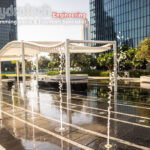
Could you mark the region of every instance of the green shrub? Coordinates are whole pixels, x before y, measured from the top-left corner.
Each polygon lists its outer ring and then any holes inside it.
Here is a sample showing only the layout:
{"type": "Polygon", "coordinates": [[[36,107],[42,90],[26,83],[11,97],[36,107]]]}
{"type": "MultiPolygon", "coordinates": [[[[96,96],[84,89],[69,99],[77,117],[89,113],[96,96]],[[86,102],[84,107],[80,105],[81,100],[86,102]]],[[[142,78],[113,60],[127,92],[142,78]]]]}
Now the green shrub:
{"type": "Polygon", "coordinates": [[[109,71],[105,71],[93,70],[79,71],[72,70],[71,73],[72,74],[88,74],[90,76],[97,76],[108,77],[110,72],[109,71]]]}
{"type": "Polygon", "coordinates": [[[4,73],[2,76],[2,79],[8,79],[8,78],[4,73]]]}
{"type": "MultiPolygon", "coordinates": [[[[71,70],[70,73],[72,74],[76,74],[80,72],[81,71],[71,70]]],[[[64,72],[65,74],[65,71],[64,72]]]]}
{"type": "MultiPolygon", "coordinates": [[[[79,71],[71,70],[70,73],[73,74],[88,74],[90,76],[95,76],[108,77],[110,72],[111,71],[103,71],[93,70],[79,71]]],[[[47,75],[58,75],[59,73],[59,71],[51,71],[47,72],[47,75]]],[[[63,74],[65,74],[65,71],[63,71],[63,74]]]]}
{"type": "Polygon", "coordinates": [[[104,77],[109,77],[110,71],[99,71],[100,75],[99,73],[99,76],[104,77]]]}
{"type": "MultiPolygon", "coordinates": [[[[15,78],[17,78],[17,75],[15,74],[2,74],[2,79],[15,78]]],[[[29,79],[31,78],[31,75],[26,75],[26,78],[29,79]]],[[[19,77],[22,77],[22,75],[21,73],[19,77]]]]}
{"type": "Polygon", "coordinates": [[[99,76],[100,72],[96,70],[91,70],[81,71],[77,71],[73,70],[72,69],[71,74],[88,74],[90,76],[99,76]]]}
{"type": "Polygon", "coordinates": [[[47,72],[47,75],[58,75],[59,73],[59,71],[51,71],[47,72]]]}
{"type": "Polygon", "coordinates": [[[150,73],[148,71],[144,70],[135,70],[133,71],[129,71],[129,76],[132,77],[138,77],[148,75],[150,75],[150,73]]]}
{"type": "Polygon", "coordinates": [[[118,74],[120,77],[124,77],[124,72],[118,72],[118,74]]]}
{"type": "MultiPolygon", "coordinates": [[[[88,74],[90,76],[96,76],[105,77],[109,77],[109,75],[110,71],[105,71],[93,70],[79,71],[71,70],[70,73],[73,74],[88,74]]],[[[146,75],[150,75],[150,73],[145,70],[137,70],[133,71],[129,71],[129,77],[138,77],[146,75]]],[[[46,73],[48,74],[46,75],[59,75],[59,71],[50,71],[46,73]]],[[[122,71],[123,72],[118,72],[118,74],[120,77],[124,77],[124,72],[122,71]]],[[[65,71],[63,71],[63,74],[65,74],[65,71]]]]}

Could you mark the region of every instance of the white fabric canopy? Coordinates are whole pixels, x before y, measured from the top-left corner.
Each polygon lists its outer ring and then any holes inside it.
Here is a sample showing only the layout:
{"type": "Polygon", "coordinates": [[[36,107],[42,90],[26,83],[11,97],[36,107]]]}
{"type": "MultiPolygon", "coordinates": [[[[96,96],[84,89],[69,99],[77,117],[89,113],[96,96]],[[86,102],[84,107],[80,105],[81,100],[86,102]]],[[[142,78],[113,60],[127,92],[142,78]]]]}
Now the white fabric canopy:
{"type": "Polygon", "coordinates": [[[36,42],[30,41],[32,42],[20,41],[13,41],[9,43],[2,48],[0,52],[0,85],[2,85],[1,74],[1,62],[4,61],[9,61],[16,60],[17,72],[17,81],[19,81],[19,68],[18,61],[21,60],[22,64],[23,86],[25,90],[25,83],[26,79],[25,72],[25,59],[31,59],[31,58],[36,56],[36,74],[37,88],[38,86],[38,56],[41,52],[56,53],[62,52],[65,53],[65,64],[66,72],[67,92],[67,101],[71,101],[71,94],[70,75],[70,53],[97,53],[104,52],[110,50],[111,46],[113,46],[114,56],[114,74],[115,80],[114,82],[115,86],[114,91],[117,91],[117,45],[116,41],[105,41],[79,40],[72,40],[66,39],[66,41],[64,42],[36,42]],[[82,45],[85,43],[94,44],[101,44],[104,46],[96,47],[91,47],[82,45]]]}
{"type": "MultiPolygon", "coordinates": [[[[55,53],[59,53],[60,49],[61,49],[64,54],[65,52],[65,42],[29,42],[24,41],[23,43],[24,47],[24,53],[25,59],[30,59],[36,55],[40,54],[42,52],[55,53]]],[[[0,52],[0,61],[6,61],[19,60],[23,59],[21,58],[22,54],[22,50],[21,46],[22,42],[20,41],[12,41],[3,47],[0,52]]],[[[70,42],[69,48],[69,52],[72,53],[98,53],[102,52],[107,51],[110,49],[111,44],[107,44],[103,46],[99,47],[94,47],[84,46],[80,44],[71,44],[70,42]]]]}

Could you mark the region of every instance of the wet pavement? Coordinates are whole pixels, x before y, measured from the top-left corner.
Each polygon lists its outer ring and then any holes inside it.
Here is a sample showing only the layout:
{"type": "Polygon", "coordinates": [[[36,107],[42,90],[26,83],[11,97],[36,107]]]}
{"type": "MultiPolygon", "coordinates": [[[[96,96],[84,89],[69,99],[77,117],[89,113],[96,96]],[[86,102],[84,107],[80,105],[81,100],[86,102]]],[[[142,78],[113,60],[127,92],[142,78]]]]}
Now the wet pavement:
{"type": "MultiPolygon", "coordinates": [[[[34,81],[29,81],[28,86],[24,92],[22,86],[21,82],[19,88],[15,87],[9,90],[3,88],[0,92],[0,112],[2,119],[0,122],[0,144],[7,150],[82,150],[80,149],[89,150],[103,150],[107,140],[108,102],[109,91],[108,86],[109,80],[89,80],[86,91],[79,92],[73,91],[71,102],[67,103],[67,96],[64,90],[62,98],[64,102],[60,103],[59,91],[57,91],[46,89],[37,89],[34,81]],[[64,133],[55,131],[61,127],[65,128],[64,133]]],[[[140,87],[140,83],[135,83],[120,81],[118,85],[118,90],[117,97],[112,91],[111,96],[111,105],[110,130],[110,141],[113,146],[111,149],[122,150],[127,150],[150,149],[150,89],[145,89],[140,87]]]]}

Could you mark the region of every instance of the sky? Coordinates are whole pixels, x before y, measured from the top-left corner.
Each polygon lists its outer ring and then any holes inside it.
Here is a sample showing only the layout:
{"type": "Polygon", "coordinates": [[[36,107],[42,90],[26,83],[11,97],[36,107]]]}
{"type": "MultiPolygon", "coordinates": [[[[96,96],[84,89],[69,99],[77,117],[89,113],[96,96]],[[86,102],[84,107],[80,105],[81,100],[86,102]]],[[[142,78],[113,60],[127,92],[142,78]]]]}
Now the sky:
{"type": "MultiPolygon", "coordinates": [[[[82,35],[81,37],[81,24],[62,25],[63,24],[49,25],[33,25],[25,24],[23,25],[18,25],[18,40],[33,41],[63,41],[67,38],[72,39],[81,39],[82,35]]],[[[50,7],[52,11],[62,12],[66,11],[65,12],[73,13],[71,12],[80,12],[87,13],[88,17],[89,15],[89,0],[17,0],[17,7],[23,7],[28,4],[28,5],[37,7],[41,7],[43,5],[50,6],[50,7]]]]}

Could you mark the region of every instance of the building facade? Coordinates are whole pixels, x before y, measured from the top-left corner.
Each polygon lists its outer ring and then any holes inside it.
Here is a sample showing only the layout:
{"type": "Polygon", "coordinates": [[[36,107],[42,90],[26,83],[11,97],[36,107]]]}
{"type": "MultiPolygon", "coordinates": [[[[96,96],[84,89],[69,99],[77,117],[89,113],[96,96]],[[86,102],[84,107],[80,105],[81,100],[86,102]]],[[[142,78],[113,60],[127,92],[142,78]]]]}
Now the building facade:
{"type": "MultiPolygon", "coordinates": [[[[85,17],[84,22],[82,25],[82,40],[90,40],[91,39],[90,36],[90,24],[87,18],[86,19],[85,17]]],[[[87,46],[90,45],[86,43],[85,45],[87,46]]]]}
{"type": "MultiPolygon", "coordinates": [[[[16,40],[17,40],[17,25],[10,23],[12,24],[6,23],[0,23],[0,49],[5,45],[11,41],[16,40]]],[[[0,21],[15,21],[16,19],[17,18],[13,15],[3,15],[6,13],[4,13],[5,11],[3,10],[7,10],[11,11],[11,9],[7,9],[11,7],[11,6],[16,7],[16,0],[0,0],[0,21]]]]}
{"type": "Polygon", "coordinates": [[[127,44],[131,47],[135,47],[143,40],[147,37],[150,36],[150,0],[90,0],[90,18],[91,38],[93,40],[117,40],[118,42],[118,46],[125,44],[127,44]]]}

